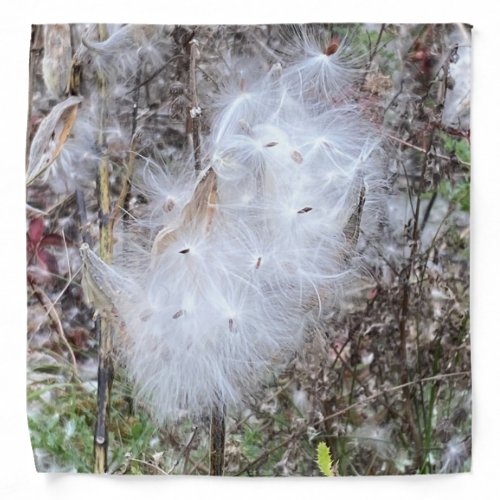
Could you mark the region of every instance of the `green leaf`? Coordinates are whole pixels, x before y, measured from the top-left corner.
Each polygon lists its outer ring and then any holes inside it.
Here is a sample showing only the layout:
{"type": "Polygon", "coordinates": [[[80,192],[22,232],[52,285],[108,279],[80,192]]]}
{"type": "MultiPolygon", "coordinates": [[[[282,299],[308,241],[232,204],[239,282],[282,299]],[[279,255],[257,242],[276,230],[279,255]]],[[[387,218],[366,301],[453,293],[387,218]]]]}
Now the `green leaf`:
{"type": "Polygon", "coordinates": [[[320,442],[317,447],[317,461],[319,468],[321,472],[324,476],[333,477],[332,466],[332,461],[329,448],[324,442],[320,442]]]}

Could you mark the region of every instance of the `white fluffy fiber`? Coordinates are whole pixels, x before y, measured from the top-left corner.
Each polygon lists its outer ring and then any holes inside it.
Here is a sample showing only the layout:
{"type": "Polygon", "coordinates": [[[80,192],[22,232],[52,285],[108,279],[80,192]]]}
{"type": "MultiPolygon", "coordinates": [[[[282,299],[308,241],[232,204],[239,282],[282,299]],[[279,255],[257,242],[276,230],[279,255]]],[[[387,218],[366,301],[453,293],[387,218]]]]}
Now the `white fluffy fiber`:
{"type": "MultiPolygon", "coordinates": [[[[353,243],[347,237],[363,191],[366,198],[363,220],[370,217],[372,195],[378,181],[378,139],[371,127],[362,120],[354,102],[347,102],[347,85],[351,85],[355,72],[345,62],[344,46],[328,56],[311,37],[302,40],[305,50],[285,59],[265,72],[248,65],[231,76],[214,106],[217,110],[209,137],[204,138],[204,171],[196,178],[189,165],[168,169],[147,165],[140,186],[150,200],[148,215],[136,222],[152,236],[146,241],[132,237],[137,231],[127,232],[115,258],[113,270],[94,265],[93,273],[109,274],[113,291],[107,291],[122,324],[124,335],[117,338],[117,345],[140,398],[147,403],[159,422],[186,414],[198,416],[215,406],[239,404],[274,364],[285,361],[302,346],[306,330],[320,320],[323,301],[330,303],[348,284],[354,268],[353,243]],[[119,294],[119,275],[127,279],[119,294]]],[[[95,256],[87,260],[92,268],[95,256]]]]}

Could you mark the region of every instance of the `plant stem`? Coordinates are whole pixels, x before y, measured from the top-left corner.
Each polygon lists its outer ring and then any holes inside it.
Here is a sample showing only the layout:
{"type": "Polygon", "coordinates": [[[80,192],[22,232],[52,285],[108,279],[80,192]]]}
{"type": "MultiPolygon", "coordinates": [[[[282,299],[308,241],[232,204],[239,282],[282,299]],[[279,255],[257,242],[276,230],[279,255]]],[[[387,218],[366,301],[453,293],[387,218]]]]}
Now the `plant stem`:
{"type": "MultiPolygon", "coordinates": [[[[112,332],[111,325],[105,317],[99,316],[96,322],[96,328],[98,336],[98,410],[94,442],[94,472],[103,474],[108,468],[107,458],[108,444],[108,422],[113,376],[112,345],[112,332]]],[[[110,222],[109,158],[106,149],[105,124],[107,117],[106,95],[107,91],[107,86],[103,75],[98,73],[97,77],[100,96],[100,119],[97,145],[101,155],[98,168],[97,179],[97,192],[99,216],[99,250],[100,256],[104,262],[111,263],[112,257],[112,228],[110,222]]],[[[99,28],[99,36],[100,42],[107,37],[105,26],[100,23],[99,28]]]]}
{"type": "Polygon", "coordinates": [[[128,156],[125,176],[119,196],[110,217],[110,221],[111,231],[113,231],[114,226],[121,212],[124,211],[124,220],[128,219],[129,209],[130,194],[132,178],[135,166],[135,158],[136,154],[135,150],[136,142],[137,120],[139,101],[140,84],[139,86],[138,83],[141,77],[141,68],[139,67],[136,76],[136,85],[133,99],[132,122],[132,127],[130,139],[128,156]]]}
{"type": "Polygon", "coordinates": [[[223,476],[225,439],[225,418],[224,414],[225,412],[223,407],[214,407],[211,414],[210,423],[210,444],[209,467],[209,474],[215,476],[223,476]]]}
{"type": "Polygon", "coordinates": [[[201,110],[199,106],[196,83],[196,60],[199,54],[198,45],[197,40],[193,38],[190,42],[190,59],[189,82],[191,101],[191,107],[189,111],[188,119],[190,123],[189,128],[192,138],[195,171],[200,171],[201,169],[200,129],[200,120],[201,110]]]}
{"type": "MultiPolygon", "coordinates": [[[[189,84],[191,100],[191,106],[188,116],[188,132],[191,136],[192,140],[195,172],[199,172],[202,167],[201,161],[200,118],[201,112],[197,93],[196,78],[196,61],[199,56],[198,43],[194,36],[190,41],[189,80],[189,84]]],[[[212,409],[210,420],[210,430],[209,475],[223,475],[224,461],[225,433],[225,410],[223,406],[217,406],[212,409]]]]}

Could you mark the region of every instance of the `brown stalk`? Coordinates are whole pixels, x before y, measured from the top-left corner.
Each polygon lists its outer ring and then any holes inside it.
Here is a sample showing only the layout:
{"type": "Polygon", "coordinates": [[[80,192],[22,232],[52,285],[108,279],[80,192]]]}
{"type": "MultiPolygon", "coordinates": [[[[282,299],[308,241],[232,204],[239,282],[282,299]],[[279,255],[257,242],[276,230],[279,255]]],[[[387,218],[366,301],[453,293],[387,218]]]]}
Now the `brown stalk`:
{"type": "Polygon", "coordinates": [[[79,380],[80,378],[76,358],[73,350],[65,334],[63,326],[58,314],[55,308],[55,304],[50,299],[44,291],[33,282],[29,280],[31,286],[36,297],[45,309],[58,333],[70,356],[75,377],[79,380]]]}
{"type": "MultiPolygon", "coordinates": [[[[108,424],[113,376],[114,372],[112,356],[112,329],[111,324],[105,316],[99,315],[96,322],[96,329],[99,343],[98,352],[98,409],[94,440],[94,473],[105,473],[108,469],[107,453],[108,449],[108,424]]],[[[109,158],[106,149],[106,139],[104,131],[107,119],[107,109],[106,102],[107,86],[104,76],[98,72],[97,79],[100,97],[100,119],[97,145],[101,153],[97,176],[97,191],[99,218],[99,253],[102,260],[109,264],[112,259],[112,231],[110,213],[109,164],[109,158]]],[[[99,40],[103,42],[107,37],[105,25],[99,24],[99,40]]]]}
{"type": "Polygon", "coordinates": [[[210,444],[209,467],[209,474],[215,476],[219,476],[223,475],[224,463],[225,431],[225,424],[224,409],[219,407],[214,407],[211,413],[210,424],[210,444]]]}
{"type": "MultiPolygon", "coordinates": [[[[197,94],[196,75],[197,60],[199,56],[198,41],[193,37],[189,42],[190,49],[189,72],[189,84],[191,100],[191,106],[188,116],[188,133],[191,135],[193,147],[194,165],[195,171],[199,172],[202,168],[201,153],[200,123],[201,111],[197,94]]],[[[224,464],[225,432],[225,425],[224,408],[219,406],[212,409],[210,420],[210,449],[209,454],[210,460],[209,475],[222,475],[224,464]]],[[[208,197],[205,203],[201,204],[206,214],[202,219],[204,224],[206,224],[205,231],[209,232],[214,214],[214,207],[217,198],[216,189],[216,180],[214,172],[209,170],[204,180],[202,193],[203,197],[208,197]]],[[[194,209],[198,214],[199,208],[199,204],[195,199],[194,209]]]]}
{"type": "Polygon", "coordinates": [[[200,126],[200,121],[201,111],[197,94],[196,77],[196,61],[199,55],[198,44],[197,40],[193,38],[189,43],[190,45],[190,59],[189,82],[191,101],[191,107],[188,116],[188,129],[192,138],[195,171],[201,171],[200,126]]]}
{"type": "Polygon", "coordinates": [[[130,140],[126,171],[121,190],[117,201],[113,209],[110,219],[111,232],[112,231],[122,209],[125,209],[125,214],[127,214],[131,187],[132,178],[135,166],[135,156],[136,134],[139,99],[141,72],[140,67],[136,76],[136,84],[134,92],[134,97],[132,119],[132,128],[130,140]]]}

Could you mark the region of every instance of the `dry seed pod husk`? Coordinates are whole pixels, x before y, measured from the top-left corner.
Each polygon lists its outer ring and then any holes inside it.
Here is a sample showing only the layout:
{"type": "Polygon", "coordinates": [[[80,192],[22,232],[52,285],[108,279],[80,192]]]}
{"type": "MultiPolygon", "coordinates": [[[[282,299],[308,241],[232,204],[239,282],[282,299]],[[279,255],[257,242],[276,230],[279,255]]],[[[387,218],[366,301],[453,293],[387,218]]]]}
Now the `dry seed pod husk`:
{"type": "Polygon", "coordinates": [[[77,96],[71,96],[64,101],[56,105],[41,123],[35,135],[30,149],[29,162],[26,177],[26,182],[29,187],[35,180],[46,172],[59,155],[71,131],[77,116],[78,105],[82,102],[82,98],[77,96]]]}
{"type": "Polygon", "coordinates": [[[215,214],[217,199],[217,188],[216,175],[213,169],[210,168],[201,173],[192,198],[186,205],[182,211],[180,224],[176,228],[168,227],[161,230],[156,237],[153,243],[152,250],[152,254],[157,255],[165,251],[168,246],[177,239],[176,233],[179,228],[191,225],[195,226],[205,233],[209,233],[215,214]]]}
{"type": "Polygon", "coordinates": [[[67,90],[69,81],[72,61],[72,52],[70,26],[67,24],[54,24],[44,26],[44,52],[42,64],[42,70],[44,82],[47,88],[52,95],[57,98],[62,98],[67,90]]]}

